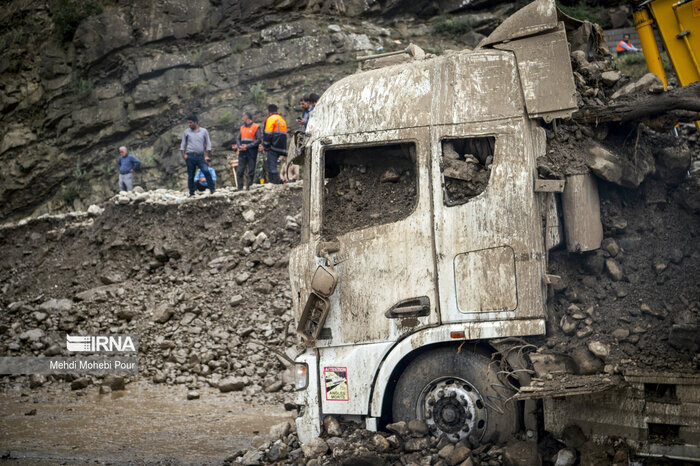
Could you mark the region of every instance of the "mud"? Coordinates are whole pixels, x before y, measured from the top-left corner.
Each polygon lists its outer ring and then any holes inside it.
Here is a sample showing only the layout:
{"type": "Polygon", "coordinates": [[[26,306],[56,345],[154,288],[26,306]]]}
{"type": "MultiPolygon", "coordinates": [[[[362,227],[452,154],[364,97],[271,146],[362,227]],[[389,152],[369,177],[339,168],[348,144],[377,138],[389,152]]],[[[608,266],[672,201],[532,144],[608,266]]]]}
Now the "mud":
{"type": "Polygon", "coordinates": [[[651,203],[637,191],[631,191],[599,180],[601,212],[605,237],[603,249],[582,255],[559,250],[550,253],[550,273],[560,275],[564,280],[551,301],[554,314],[547,344],[552,350],[570,354],[576,348],[597,340],[611,346],[611,352],[605,363],[624,369],[639,367],[663,370],[696,370],[697,352],[700,347],[700,283],[694,279],[700,272],[700,253],[697,247],[697,235],[700,225],[700,218],[674,199],[680,189],[667,186],[657,180],[649,179],[642,188],[642,192],[652,190],[660,192],[651,203]],[[607,270],[604,262],[614,258],[624,274],[621,280],[615,280],[607,270]],[[564,317],[577,324],[573,335],[565,335],[558,324],[564,317]],[[687,331],[692,333],[689,339],[683,334],[687,331]],[[618,329],[625,330],[617,334],[613,333],[618,329]]]}
{"type": "Polygon", "coordinates": [[[222,394],[213,389],[202,390],[199,400],[185,401],[186,387],[155,385],[145,382],[130,384],[126,390],[102,395],[94,388],[78,395],[64,388],[28,391],[19,386],[0,391],[0,450],[20,464],[69,462],[73,464],[99,461],[122,464],[130,462],[160,462],[168,464],[219,464],[232,450],[250,448],[253,437],[259,433],[267,434],[271,426],[292,418],[280,405],[253,405],[244,401],[241,394],[222,394]],[[34,415],[25,415],[31,410],[37,410],[34,415]]]}
{"type": "Polygon", "coordinates": [[[351,152],[346,150],[328,151],[326,155],[326,176],[327,180],[324,191],[323,218],[322,234],[328,239],[356,230],[397,221],[408,216],[415,209],[417,198],[417,183],[415,173],[415,155],[411,156],[407,145],[384,146],[379,149],[364,149],[351,152]]]}

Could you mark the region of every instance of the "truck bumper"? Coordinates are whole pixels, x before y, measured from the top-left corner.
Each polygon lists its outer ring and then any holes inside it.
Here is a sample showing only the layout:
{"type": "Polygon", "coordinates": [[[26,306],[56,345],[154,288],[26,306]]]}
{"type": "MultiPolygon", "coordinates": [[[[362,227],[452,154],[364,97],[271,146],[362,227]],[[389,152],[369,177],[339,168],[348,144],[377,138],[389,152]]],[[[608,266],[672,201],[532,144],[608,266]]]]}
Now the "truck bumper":
{"type": "Polygon", "coordinates": [[[295,359],[297,363],[305,363],[308,368],[308,385],[305,389],[297,391],[296,400],[297,405],[303,406],[302,411],[295,421],[299,441],[303,444],[320,435],[320,410],[319,389],[318,360],[313,350],[308,350],[295,359]]]}

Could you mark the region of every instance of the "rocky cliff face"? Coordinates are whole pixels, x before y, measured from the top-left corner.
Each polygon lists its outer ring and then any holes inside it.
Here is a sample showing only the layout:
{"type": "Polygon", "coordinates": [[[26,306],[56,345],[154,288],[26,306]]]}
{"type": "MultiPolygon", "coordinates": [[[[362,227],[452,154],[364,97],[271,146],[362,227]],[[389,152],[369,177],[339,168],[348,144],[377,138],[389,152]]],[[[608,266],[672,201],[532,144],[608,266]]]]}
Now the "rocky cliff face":
{"type": "MultiPolygon", "coordinates": [[[[322,92],[330,83],[357,69],[353,58],[380,47],[398,49],[407,46],[407,37],[396,37],[398,33],[354,17],[369,12],[387,13],[400,6],[401,1],[283,0],[195,0],[119,1],[102,4],[96,0],[55,0],[40,2],[13,0],[0,16],[2,30],[0,70],[0,162],[0,219],[67,209],[80,209],[111,196],[117,190],[116,149],[124,144],[144,162],[139,184],[152,188],[184,186],[184,165],[177,150],[187,114],[198,112],[202,126],[211,130],[216,167],[224,184],[230,183],[224,157],[236,135],[242,110],[251,110],[260,122],[267,103],[277,103],[293,130],[298,112],[294,107],[303,93],[322,92]]],[[[401,22],[403,35],[409,35],[407,25],[401,22]]]]}

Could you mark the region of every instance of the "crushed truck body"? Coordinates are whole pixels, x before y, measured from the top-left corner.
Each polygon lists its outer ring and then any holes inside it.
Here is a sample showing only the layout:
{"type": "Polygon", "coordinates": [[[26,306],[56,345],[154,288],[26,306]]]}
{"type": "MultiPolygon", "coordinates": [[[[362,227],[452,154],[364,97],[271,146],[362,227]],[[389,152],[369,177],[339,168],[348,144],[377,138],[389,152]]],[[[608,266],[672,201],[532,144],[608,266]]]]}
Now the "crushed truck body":
{"type": "MultiPolygon", "coordinates": [[[[298,400],[303,407],[296,425],[302,442],[320,435],[324,416],[333,415],[361,422],[371,430],[399,420],[424,419],[432,434],[475,443],[506,441],[522,429],[534,440],[538,431],[538,400],[544,398],[545,426],[557,434],[578,414],[584,431],[597,428],[581,405],[632,382],[639,393],[631,420],[609,418],[606,432],[612,433],[623,423],[642,452],[688,458],[699,455],[695,447],[663,448],[648,445],[649,432],[659,432],[658,424],[673,424],[690,444],[697,441],[698,410],[651,419],[645,411],[645,388],[656,375],[594,378],[586,385],[546,383],[535,377],[524,337],[546,335],[549,323],[548,294],[559,277],[548,272],[548,252],[564,243],[573,254],[597,250],[603,238],[597,183],[591,174],[582,174],[561,179],[538,179],[537,158],[545,154],[547,142],[542,123],[568,117],[577,110],[576,91],[565,30],[553,1],[539,0],[509,18],[476,48],[433,58],[410,46],[403,63],[371,69],[338,81],[322,95],[297,155],[305,174],[301,244],[292,251],[289,268],[298,330],[308,347],[296,360],[298,400]]],[[[675,401],[699,406],[697,378],[684,378],[675,401]]]]}

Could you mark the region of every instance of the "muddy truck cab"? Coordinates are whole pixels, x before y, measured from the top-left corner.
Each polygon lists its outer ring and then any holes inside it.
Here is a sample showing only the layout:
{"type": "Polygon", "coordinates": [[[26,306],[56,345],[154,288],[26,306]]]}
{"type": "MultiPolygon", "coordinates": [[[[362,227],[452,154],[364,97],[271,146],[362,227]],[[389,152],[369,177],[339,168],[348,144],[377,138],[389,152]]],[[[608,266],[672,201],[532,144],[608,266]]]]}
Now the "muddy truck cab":
{"type": "Polygon", "coordinates": [[[297,359],[299,402],[304,406],[296,424],[302,442],[319,435],[324,415],[334,415],[363,422],[370,430],[385,422],[423,418],[434,433],[475,442],[507,438],[522,426],[522,410],[511,399],[515,389],[503,374],[514,369],[506,360],[491,364],[492,355],[503,338],[545,334],[547,250],[561,241],[551,192],[562,192],[564,181],[537,179],[536,158],[545,153],[545,134],[539,122],[570,116],[577,104],[566,36],[553,1],[537,0],[510,17],[475,49],[428,58],[414,46],[407,62],[360,72],[335,83],[323,94],[312,116],[299,158],[304,173],[302,239],[291,255],[289,268],[298,330],[308,347],[297,359]]]}

